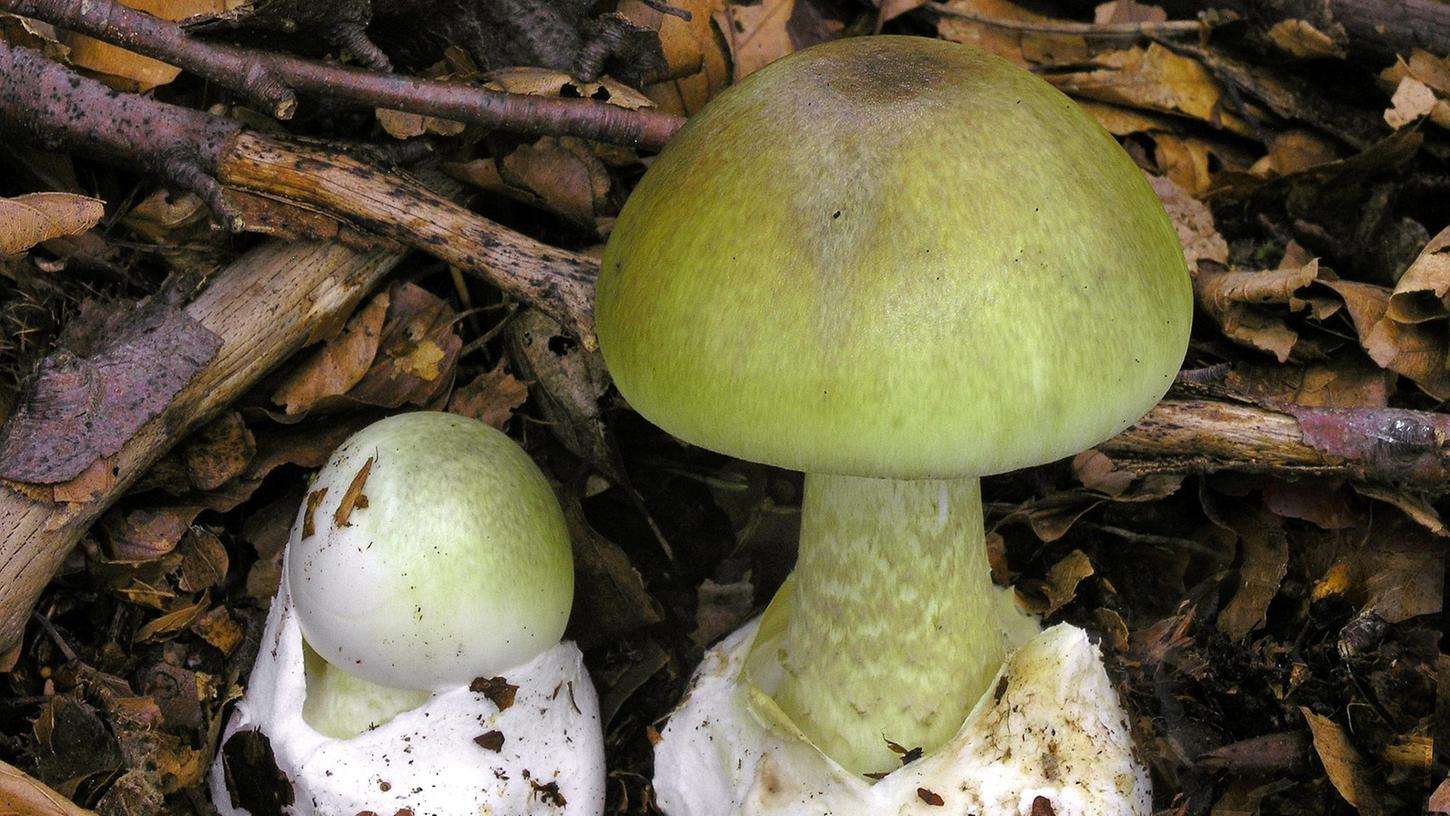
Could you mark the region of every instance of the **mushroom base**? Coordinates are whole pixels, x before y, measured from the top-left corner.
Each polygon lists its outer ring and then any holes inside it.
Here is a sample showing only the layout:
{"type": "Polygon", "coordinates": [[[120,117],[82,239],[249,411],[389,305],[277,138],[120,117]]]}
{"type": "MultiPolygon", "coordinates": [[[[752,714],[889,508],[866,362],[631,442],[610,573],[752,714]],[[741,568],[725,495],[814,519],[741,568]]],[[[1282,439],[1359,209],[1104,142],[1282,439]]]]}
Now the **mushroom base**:
{"type": "MultiPolygon", "coordinates": [[[[1010,657],[987,694],[978,699],[953,739],[875,783],[849,772],[802,737],[769,703],[769,668],[756,665],[780,632],[767,615],[732,634],[708,653],[693,679],[691,690],[671,718],[655,751],[657,803],[668,816],[870,816],[886,813],[937,816],[943,812],[1011,816],[1034,812],[1034,800],[1044,796],[1057,816],[1145,816],[1151,812],[1151,789],[1146,769],[1135,760],[1126,720],[1097,650],[1082,630],[1062,623],[1030,638],[1010,657]],[[751,648],[758,637],[766,648],[751,648]]],[[[1020,621],[1006,628],[1021,633],[1020,621]]]]}
{"type": "Polygon", "coordinates": [[[213,801],[222,816],[238,816],[252,812],[283,812],[299,816],[350,816],[361,812],[473,816],[480,814],[599,814],[604,804],[604,758],[596,695],[577,646],[566,641],[502,675],[507,684],[517,687],[512,702],[464,687],[439,690],[419,707],[398,714],[380,726],[345,740],[329,737],[310,727],[302,716],[307,693],[303,640],[285,580],[273,604],[247,691],[227,725],[210,780],[213,801]],[[247,736],[244,732],[259,732],[270,752],[258,768],[257,751],[228,750],[228,742],[247,736]],[[228,766],[228,756],[251,753],[247,768],[228,766]],[[279,773],[290,785],[290,791],[274,789],[279,773]]]}

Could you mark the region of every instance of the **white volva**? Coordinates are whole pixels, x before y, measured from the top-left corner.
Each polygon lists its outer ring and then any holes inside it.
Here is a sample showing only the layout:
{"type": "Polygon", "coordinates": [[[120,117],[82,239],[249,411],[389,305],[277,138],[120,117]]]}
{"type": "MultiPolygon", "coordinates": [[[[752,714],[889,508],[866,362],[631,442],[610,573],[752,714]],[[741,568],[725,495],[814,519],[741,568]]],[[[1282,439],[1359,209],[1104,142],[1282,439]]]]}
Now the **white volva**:
{"type": "MultiPolygon", "coordinates": [[[[599,815],[604,805],[604,758],[596,695],[577,648],[571,641],[558,644],[527,663],[500,675],[518,689],[512,706],[502,711],[485,695],[460,686],[435,692],[425,703],[347,740],[325,736],[308,725],[301,716],[307,691],[302,637],[285,583],[273,605],[246,697],[238,704],[222,742],[247,729],[260,731],[269,740],[278,768],[294,785],[290,813],[300,816],[349,816],[366,811],[387,815],[408,808],[416,816],[599,815]],[[475,739],[497,730],[503,739],[497,752],[481,746],[475,739]]],[[[222,816],[249,814],[228,792],[222,752],[209,777],[214,802],[222,816]]]]}
{"type": "Polygon", "coordinates": [[[286,811],[297,816],[351,816],[365,812],[430,816],[598,815],[603,809],[604,758],[596,695],[575,644],[559,642],[570,612],[574,575],[567,527],[551,486],[526,453],[502,433],[469,418],[419,411],[388,418],[365,428],[337,449],[315,480],[292,528],[280,584],[248,687],[229,724],[211,778],[214,803],[223,815],[244,814],[269,770],[236,759],[226,745],[258,731],[291,789],[286,811]]]}
{"type": "MultiPolygon", "coordinates": [[[[748,666],[753,639],[764,637],[755,655],[771,654],[770,614],[740,629],[709,652],[694,677],[689,694],[672,716],[655,751],[657,803],[668,816],[939,816],[944,813],[984,816],[1028,816],[1038,796],[1046,799],[1057,816],[1147,816],[1151,811],[1151,790],[1145,769],[1135,760],[1127,723],[1096,649],[1081,629],[1062,623],[1030,638],[1011,655],[988,693],[978,701],[955,736],[940,747],[875,782],[850,773],[789,728],[769,706],[766,687],[752,693],[751,678],[768,687],[770,669],[748,666]]],[[[1008,638],[1024,634],[1019,621],[1008,638]]]]}

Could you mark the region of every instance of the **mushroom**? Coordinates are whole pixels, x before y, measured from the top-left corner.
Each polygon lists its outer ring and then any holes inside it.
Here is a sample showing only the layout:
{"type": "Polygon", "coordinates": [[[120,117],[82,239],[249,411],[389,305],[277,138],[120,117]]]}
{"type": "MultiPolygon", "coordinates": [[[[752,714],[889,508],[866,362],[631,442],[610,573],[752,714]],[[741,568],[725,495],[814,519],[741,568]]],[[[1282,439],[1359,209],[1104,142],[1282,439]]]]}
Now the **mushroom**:
{"type": "Polygon", "coordinates": [[[596,697],[576,645],[560,641],[570,610],[573,588],[572,554],[565,520],[550,485],[531,459],[503,433],[475,420],[449,414],[419,411],[383,419],[347,439],[318,474],[294,524],[284,559],[282,582],[269,614],[261,650],[247,689],[231,720],[212,777],[214,798],[222,814],[255,812],[242,771],[229,758],[242,756],[246,740],[264,737],[278,770],[289,780],[291,814],[412,813],[469,816],[480,813],[598,813],[603,805],[603,749],[596,697]]]}
{"type": "MultiPolygon", "coordinates": [[[[1015,65],[960,44],[911,37],[865,37],[816,46],[780,60],[724,92],[690,120],[644,175],[620,215],[603,256],[595,309],[600,347],[621,395],[644,417],[684,440],[728,455],[806,472],[800,550],[795,569],[748,644],[723,645],[703,666],[690,699],[697,703],[710,667],[743,662],[730,684],[708,684],[778,734],[806,744],[857,782],[902,768],[901,748],[928,756],[956,745],[1002,675],[1006,651],[985,553],[978,477],[1059,459],[1098,443],[1132,424],[1162,397],[1183,359],[1191,320],[1191,287],[1175,230],[1142,173],[1111,136],[1063,94],[1015,65]]],[[[660,803],[671,813],[734,813],[744,807],[736,796],[705,810],[675,806],[685,788],[760,772],[760,744],[746,757],[718,746],[740,741],[713,730],[714,748],[690,742],[695,722],[667,731],[656,749],[660,803]]],[[[1146,807],[1147,775],[1125,755],[1101,764],[1137,767],[1124,784],[1127,805],[1066,812],[1137,812],[1146,807]]],[[[1120,713],[1093,713],[1080,724],[1101,722],[1103,743],[1128,750],[1120,713]]],[[[1091,653],[1098,673],[1102,664],[1089,642],[1054,635],[1055,645],[1091,653]]],[[[983,813],[1028,812],[1030,797],[1007,808],[983,813]]],[[[1077,794],[1048,796],[1064,806],[1077,794]]]]}

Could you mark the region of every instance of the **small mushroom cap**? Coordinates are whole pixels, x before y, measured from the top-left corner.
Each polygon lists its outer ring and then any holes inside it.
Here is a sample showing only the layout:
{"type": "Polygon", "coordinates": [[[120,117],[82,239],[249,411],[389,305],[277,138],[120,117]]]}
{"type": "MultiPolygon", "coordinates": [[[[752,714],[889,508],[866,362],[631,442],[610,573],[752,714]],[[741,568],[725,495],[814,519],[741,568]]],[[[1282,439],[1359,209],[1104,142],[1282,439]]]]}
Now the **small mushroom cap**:
{"type": "Polygon", "coordinates": [[[298,515],[285,556],[285,566],[303,637],[321,657],[351,674],[384,686],[429,690],[468,684],[473,678],[501,673],[553,647],[562,635],[572,603],[573,567],[567,525],[550,485],[529,456],[506,435],[478,421],[452,414],[418,412],[394,416],[370,425],[347,440],[320,471],[298,515]]]}
{"type": "Polygon", "coordinates": [[[1109,134],[1064,95],[1016,65],[966,46],[924,38],[866,36],[813,47],[773,63],[717,97],[670,142],[627,201],[604,254],[595,307],[601,351],[622,394],[645,417],[686,441],[742,458],[805,471],[903,478],[941,478],[989,474],[1061,458],[1110,437],[1147,412],[1166,391],[1185,353],[1192,312],[1191,286],[1175,230],[1142,173],[1109,134]]]}

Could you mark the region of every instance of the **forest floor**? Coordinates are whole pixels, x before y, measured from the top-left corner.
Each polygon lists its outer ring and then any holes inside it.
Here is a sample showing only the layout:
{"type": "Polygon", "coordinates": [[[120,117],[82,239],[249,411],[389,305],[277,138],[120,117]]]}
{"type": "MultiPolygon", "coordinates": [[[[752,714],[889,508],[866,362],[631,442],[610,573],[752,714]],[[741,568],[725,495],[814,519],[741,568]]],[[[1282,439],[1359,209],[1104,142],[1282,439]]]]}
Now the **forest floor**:
{"type": "MultiPolygon", "coordinates": [[[[623,202],[673,128],[723,88],[789,52],[838,37],[891,33],[943,38],[984,48],[1035,71],[1090,112],[1152,178],[1184,245],[1195,294],[1194,330],[1182,373],[1162,404],[1138,426],[1076,458],[982,480],[994,577],[1047,622],[1079,624],[1101,645],[1152,779],[1157,814],[1450,814],[1450,657],[1443,642],[1450,448],[1450,5],[1436,0],[1252,0],[1089,3],[1085,0],[706,0],[591,2],[456,4],[418,0],[347,0],[312,15],[306,2],[138,1],[135,6],[189,25],[157,36],[180,69],[79,35],[81,3],[0,1],[0,265],[0,671],[0,815],[212,813],[206,778],[232,706],[246,688],[291,526],[313,473],[344,438],[385,414],[442,409],[485,421],[521,442],[557,486],[573,533],[578,587],[569,635],[583,647],[605,720],[609,814],[651,814],[652,746],[706,648],[761,611],[792,567],[799,525],[801,475],[688,447],[633,414],[610,386],[589,327],[593,270],[623,202]],[[490,87],[501,108],[468,114],[435,85],[391,93],[368,72],[386,68],[467,88],[490,87]],[[303,57],[283,71],[263,54],[303,57]],[[311,60],[364,68],[328,74],[311,60]]],[[[114,15],[112,36],[136,43],[140,22],[114,15]]]]}

